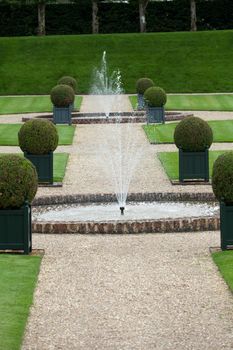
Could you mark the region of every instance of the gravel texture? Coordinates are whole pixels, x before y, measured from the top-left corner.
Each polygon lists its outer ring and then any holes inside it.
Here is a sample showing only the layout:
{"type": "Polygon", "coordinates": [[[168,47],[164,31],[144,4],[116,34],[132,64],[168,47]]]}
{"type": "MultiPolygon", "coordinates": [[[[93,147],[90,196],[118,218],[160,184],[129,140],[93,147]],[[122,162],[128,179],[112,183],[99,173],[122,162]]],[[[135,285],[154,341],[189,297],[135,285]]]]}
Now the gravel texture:
{"type": "MultiPolygon", "coordinates": [[[[217,270],[209,254],[209,246],[219,246],[219,232],[201,232],[180,234],[104,235],[33,235],[33,246],[38,249],[45,249],[45,255],[42,261],[41,270],[32,308],[23,343],[22,350],[150,350],[154,349],[163,350],[206,350],[233,349],[233,335],[232,331],[233,317],[233,297],[217,270]]],[[[116,149],[115,130],[111,125],[81,125],[76,128],[74,143],[70,150],[70,156],[63,188],[39,188],[38,195],[89,193],[106,193],[115,191],[110,177],[106,177],[106,172],[110,167],[110,163],[105,161],[103,166],[101,150],[108,134],[109,142],[107,148],[110,155],[116,149]]],[[[129,191],[134,192],[176,192],[189,191],[210,192],[212,186],[171,186],[155,154],[162,147],[149,144],[140,124],[133,124],[131,129],[134,139],[133,152],[143,146],[144,154],[135,171],[129,191]]],[[[82,108],[89,111],[100,109],[104,106],[96,104],[96,96],[84,98],[82,108]]],[[[122,110],[130,107],[124,95],[122,99],[122,110]]],[[[121,133],[126,134],[125,125],[121,133]]]]}
{"type": "Polygon", "coordinates": [[[96,349],[107,350],[119,349],[124,350],[175,350],[216,350],[233,348],[233,335],[232,331],[233,317],[233,297],[217,270],[209,254],[209,246],[219,246],[219,232],[203,232],[201,233],[126,235],[92,235],[34,235],[34,247],[45,250],[37,287],[22,350],[92,350],[96,349]]]}

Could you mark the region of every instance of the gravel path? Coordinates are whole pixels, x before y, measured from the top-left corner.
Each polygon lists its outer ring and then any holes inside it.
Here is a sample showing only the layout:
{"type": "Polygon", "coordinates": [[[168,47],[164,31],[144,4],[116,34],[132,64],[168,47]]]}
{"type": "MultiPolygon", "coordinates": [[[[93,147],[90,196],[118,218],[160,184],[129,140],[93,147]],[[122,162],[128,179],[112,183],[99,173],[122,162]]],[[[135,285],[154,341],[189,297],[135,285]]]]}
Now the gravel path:
{"type": "Polygon", "coordinates": [[[233,317],[233,298],[212,260],[209,253],[209,246],[219,246],[219,234],[214,232],[205,233],[128,235],[117,236],[105,235],[65,235],[61,236],[45,235],[34,235],[34,246],[45,249],[46,253],[43,259],[38,284],[22,350],[115,350],[150,350],[155,349],[162,350],[216,350],[233,348],[233,335],[232,331],[233,317]]]}
{"type": "MultiPolygon", "coordinates": [[[[233,336],[232,332],[233,316],[233,298],[212,260],[209,253],[209,246],[219,246],[219,232],[206,232],[204,233],[125,235],[33,235],[33,246],[39,249],[45,249],[39,280],[24,339],[22,350],[153,350],[206,350],[233,349],[233,336]]],[[[117,139],[121,134],[123,146],[121,154],[131,153],[135,160],[138,149],[142,149],[143,155],[137,165],[130,187],[130,192],[181,191],[211,191],[211,186],[172,186],[154,153],[166,149],[173,150],[172,145],[149,145],[140,124],[120,125],[80,125],[76,128],[73,146],[59,148],[59,152],[69,148],[70,155],[63,188],[39,188],[38,195],[77,193],[106,193],[114,191],[113,176],[106,176],[113,161],[124,162],[118,151],[120,145],[117,139]]],[[[86,112],[96,110],[96,100],[84,98],[84,105],[86,112]]],[[[131,108],[124,97],[124,108],[131,108]]],[[[119,178],[119,174],[116,169],[114,177],[119,178]]]]}

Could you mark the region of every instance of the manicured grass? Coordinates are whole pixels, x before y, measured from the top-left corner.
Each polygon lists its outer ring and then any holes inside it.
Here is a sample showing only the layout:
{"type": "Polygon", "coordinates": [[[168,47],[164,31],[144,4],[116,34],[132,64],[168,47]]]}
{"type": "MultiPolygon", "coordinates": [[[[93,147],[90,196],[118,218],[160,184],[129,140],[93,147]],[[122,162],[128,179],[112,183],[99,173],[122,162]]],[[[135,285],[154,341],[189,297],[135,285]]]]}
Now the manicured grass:
{"type": "Polygon", "coordinates": [[[216,264],[217,265],[220,272],[231,290],[233,291],[233,251],[225,251],[221,252],[217,252],[212,254],[213,259],[216,264]]]}
{"type": "Polygon", "coordinates": [[[145,76],[151,78],[168,92],[231,92],[233,77],[233,48],[232,44],[233,30],[164,33],[89,35],[75,35],[36,37],[22,37],[0,38],[1,53],[0,58],[0,72],[1,80],[0,95],[27,94],[48,94],[59,78],[64,75],[71,75],[78,79],[78,87],[79,93],[89,93],[93,68],[99,66],[103,51],[107,49],[107,58],[110,71],[119,68],[122,74],[122,81],[126,92],[135,94],[135,84],[138,79],[145,76]]]}
{"type": "Polygon", "coordinates": [[[0,255],[0,335],[0,348],[4,350],[19,350],[21,346],[24,330],[29,313],[29,309],[32,303],[33,297],[33,293],[36,283],[41,261],[41,257],[35,256],[3,255],[0,255]]]}
{"type": "MultiPolygon", "coordinates": [[[[178,180],[179,176],[179,168],[178,151],[176,152],[162,152],[158,153],[158,157],[162,164],[166,173],[170,180],[178,180]]],[[[217,157],[227,151],[209,151],[209,170],[210,178],[212,175],[212,170],[213,164],[217,157]]]]}
{"type": "MultiPolygon", "coordinates": [[[[18,144],[18,132],[22,125],[23,124],[0,124],[0,146],[17,146],[18,144]]],[[[73,138],[75,130],[75,126],[63,125],[56,125],[57,128],[59,136],[59,145],[71,145],[73,141],[73,138]]]]}
{"type": "MultiPolygon", "coordinates": [[[[52,112],[52,105],[50,100],[50,96],[1,96],[0,99],[0,114],[13,114],[35,112],[39,112],[37,113],[44,112],[52,112]]],[[[76,109],[80,109],[81,104],[82,100],[82,97],[78,96],[76,96],[75,101],[75,107],[76,109]]]]}
{"type": "Polygon", "coordinates": [[[65,175],[67,163],[68,162],[69,154],[67,153],[54,153],[54,176],[53,178],[54,182],[62,182],[65,175]]]}
{"type": "MultiPolygon", "coordinates": [[[[175,128],[178,123],[177,122],[173,123],[157,124],[144,125],[143,128],[145,132],[150,143],[174,143],[173,137],[175,128]]],[[[208,125],[209,124],[213,131],[214,142],[233,142],[233,120],[216,120],[214,121],[208,121],[208,125]]]]}
{"type": "MultiPolygon", "coordinates": [[[[167,95],[167,102],[165,106],[165,110],[188,110],[193,111],[197,110],[210,111],[233,111],[233,94],[221,94],[199,95],[185,95],[179,94],[181,95],[167,95]]],[[[137,107],[137,96],[129,96],[130,100],[133,107],[135,110],[137,107]]]]}

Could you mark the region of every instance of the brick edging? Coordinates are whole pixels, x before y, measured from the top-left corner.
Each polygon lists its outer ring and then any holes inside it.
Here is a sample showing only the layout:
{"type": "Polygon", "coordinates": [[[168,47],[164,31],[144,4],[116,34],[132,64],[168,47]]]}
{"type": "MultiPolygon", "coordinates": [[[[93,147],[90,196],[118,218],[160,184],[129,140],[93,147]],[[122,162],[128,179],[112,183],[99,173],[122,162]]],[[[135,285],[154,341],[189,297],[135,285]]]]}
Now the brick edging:
{"type": "Polygon", "coordinates": [[[72,234],[129,234],[154,233],[166,233],[208,231],[219,230],[220,224],[220,218],[215,216],[216,217],[187,218],[153,220],[121,221],[97,222],[32,222],[32,232],[48,234],[61,234],[65,233],[72,234]]]}

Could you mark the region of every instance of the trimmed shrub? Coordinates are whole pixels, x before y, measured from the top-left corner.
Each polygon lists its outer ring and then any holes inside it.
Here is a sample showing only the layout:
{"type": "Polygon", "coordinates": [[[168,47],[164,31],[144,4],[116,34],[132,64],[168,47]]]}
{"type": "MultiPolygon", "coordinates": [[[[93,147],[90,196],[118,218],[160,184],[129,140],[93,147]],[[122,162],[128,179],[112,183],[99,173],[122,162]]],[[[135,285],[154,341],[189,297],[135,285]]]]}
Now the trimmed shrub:
{"type": "Polygon", "coordinates": [[[219,201],[223,201],[227,203],[233,203],[233,152],[226,152],[218,157],[214,163],[213,167],[212,178],[212,185],[213,191],[216,197],[219,201]]]}
{"type": "Polygon", "coordinates": [[[162,107],[166,104],[167,98],[166,93],[162,88],[153,86],[147,89],[144,94],[144,98],[146,102],[146,104],[150,107],[162,107]]]}
{"type": "Polygon", "coordinates": [[[64,84],[61,84],[56,86],[51,90],[50,97],[52,102],[54,106],[59,107],[67,107],[74,102],[75,96],[75,94],[73,88],[69,86],[64,84]]]}
{"type": "Polygon", "coordinates": [[[47,154],[54,151],[58,144],[58,139],[59,139],[57,130],[53,123],[47,120],[37,119],[33,119],[35,120],[30,120],[24,123],[19,131],[18,135],[19,145],[22,151],[32,154],[47,154]]]}
{"type": "Polygon", "coordinates": [[[61,85],[66,85],[71,86],[75,93],[77,90],[77,83],[76,79],[70,76],[63,76],[63,77],[59,79],[57,84],[59,85],[63,84],[61,85]]]}
{"type": "Polygon", "coordinates": [[[37,191],[38,179],[36,169],[32,163],[26,159],[18,155],[14,155],[1,155],[0,158],[0,209],[11,208],[19,208],[27,201],[31,203],[37,191]]]}
{"type": "Polygon", "coordinates": [[[153,86],[154,86],[154,84],[153,80],[152,80],[148,78],[143,78],[139,79],[136,83],[136,90],[138,94],[144,94],[145,91],[149,88],[153,86]]]}
{"type": "Polygon", "coordinates": [[[182,149],[184,151],[195,152],[199,151],[203,151],[211,146],[213,139],[213,133],[211,128],[208,123],[200,118],[190,116],[192,117],[187,117],[182,120],[176,127],[174,133],[174,141],[177,147],[182,149]]]}

